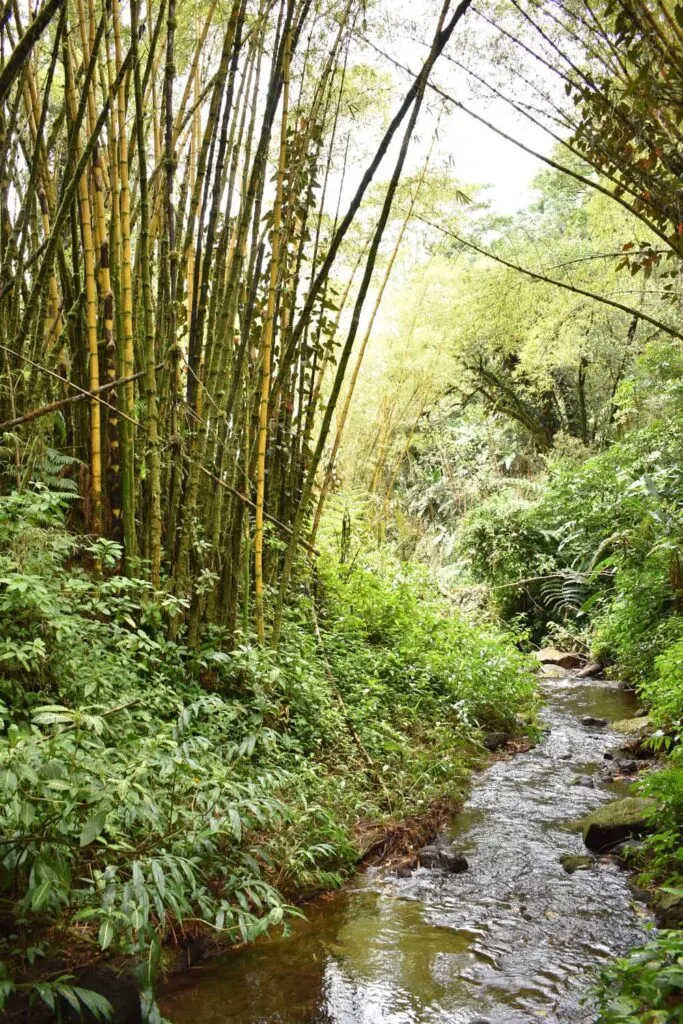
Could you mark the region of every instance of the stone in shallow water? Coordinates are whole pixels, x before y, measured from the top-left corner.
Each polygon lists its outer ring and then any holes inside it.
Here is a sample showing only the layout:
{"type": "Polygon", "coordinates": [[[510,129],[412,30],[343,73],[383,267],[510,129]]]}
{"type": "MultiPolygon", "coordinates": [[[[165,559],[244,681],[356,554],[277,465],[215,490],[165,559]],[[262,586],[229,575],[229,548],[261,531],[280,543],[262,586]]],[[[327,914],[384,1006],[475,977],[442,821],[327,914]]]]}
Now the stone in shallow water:
{"type": "Polygon", "coordinates": [[[583,716],[580,720],[581,724],[586,727],[603,728],[608,725],[607,719],[588,715],[589,716],[583,716]]]}
{"type": "Polygon", "coordinates": [[[537,673],[538,678],[561,679],[567,677],[567,671],[560,666],[552,664],[543,664],[537,673]]]}
{"type": "Polygon", "coordinates": [[[590,662],[577,673],[577,678],[587,678],[595,676],[601,673],[602,669],[602,665],[598,662],[590,662]]]}
{"type": "Polygon", "coordinates": [[[560,859],[562,866],[566,873],[571,874],[580,870],[589,870],[592,866],[593,862],[591,857],[584,855],[577,855],[565,854],[560,859]]]}
{"type": "Polygon", "coordinates": [[[648,813],[653,804],[652,800],[636,797],[629,797],[601,806],[577,823],[582,826],[584,843],[593,852],[608,852],[620,843],[632,838],[644,835],[649,831],[648,813]]]}
{"type": "Polygon", "coordinates": [[[636,736],[646,735],[651,729],[651,722],[648,714],[629,719],[620,720],[611,723],[611,729],[623,735],[636,736]]]}
{"type": "Polygon", "coordinates": [[[595,784],[593,779],[591,776],[584,775],[580,776],[576,776],[572,781],[572,786],[580,786],[586,788],[595,788],[595,784]]]}
{"type": "Polygon", "coordinates": [[[451,873],[460,873],[466,871],[469,866],[466,857],[458,851],[438,846],[430,845],[418,851],[418,859],[422,867],[430,869],[441,869],[451,873]]]}
{"type": "Polygon", "coordinates": [[[551,647],[547,647],[538,651],[536,656],[542,664],[550,664],[559,666],[565,669],[577,668],[582,665],[583,659],[579,655],[569,652],[564,652],[551,647]]]}
{"type": "Polygon", "coordinates": [[[637,772],[641,766],[641,763],[634,759],[625,759],[616,761],[617,770],[622,774],[633,774],[637,772]]]}

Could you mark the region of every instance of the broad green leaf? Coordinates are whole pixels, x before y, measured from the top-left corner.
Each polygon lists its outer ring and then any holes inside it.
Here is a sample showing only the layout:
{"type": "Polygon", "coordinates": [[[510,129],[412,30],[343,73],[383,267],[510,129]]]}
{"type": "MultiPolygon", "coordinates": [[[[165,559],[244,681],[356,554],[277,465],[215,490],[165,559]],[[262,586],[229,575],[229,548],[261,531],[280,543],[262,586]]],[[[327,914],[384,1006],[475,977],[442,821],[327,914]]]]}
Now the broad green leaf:
{"type": "Polygon", "coordinates": [[[158,860],[152,860],[151,865],[151,872],[160,895],[163,898],[166,886],[164,872],[158,860]]]}
{"type": "Polygon", "coordinates": [[[54,712],[50,711],[34,715],[32,720],[34,724],[38,725],[61,724],[71,723],[73,720],[73,714],[69,712],[54,712]]]}
{"type": "Polygon", "coordinates": [[[69,1003],[80,1016],[81,1010],[79,999],[75,991],[71,986],[63,984],[56,984],[55,988],[58,994],[69,1003]]]}
{"type": "Polygon", "coordinates": [[[67,769],[65,764],[57,759],[53,758],[45,762],[40,769],[40,776],[46,779],[64,779],[67,775],[67,769]]]}
{"type": "Polygon", "coordinates": [[[114,926],[110,919],[104,919],[100,926],[98,938],[100,945],[103,950],[107,949],[113,940],[114,936],[114,926]]]}
{"type": "Polygon", "coordinates": [[[12,980],[7,978],[0,979],[0,1012],[3,1010],[8,996],[10,995],[14,988],[14,984],[12,980]]]}
{"type": "Polygon", "coordinates": [[[43,1001],[54,1011],[56,1007],[56,1003],[54,986],[46,982],[37,982],[32,985],[33,990],[37,991],[43,1001]]]}
{"type": "Polygon", "coordinates": [[[34,805],[27,801],[24,801],[20,804],[18,818],[22,825],[27,829],[29,828],[35,817],[35,809],[34,805]]]}
{"type": "Polygon", "coordinates": [[[102,1021],[110,1020],[113,1013],[113,1007],[107,998],[95,991],[78,987],[74,987],[73,991],[75,992],[81,1004],[87,1008],[95,1018],[102,1021]]]}
{"type": "Polygon", "coordinates": [[[15,792],[17,788],[17,775],[8,767],[0,769],[0,791],[7,795],[15,792]]]}
{"type": "Polygon", "coordinates": [[[43,879],[32,893],[31,900],[31,908],[35,911],[39,910],[48,902],[50,891],[53,886],[53,879],[43,879]]]}
{"type": "Polygon", "coordinates": [[[95,840],[101,833],[105,827],[107,815],[107,811],[99,811],[90,818],[84,825],[80,834],[79,843],[81,847],[87,846],[95,840]]]}

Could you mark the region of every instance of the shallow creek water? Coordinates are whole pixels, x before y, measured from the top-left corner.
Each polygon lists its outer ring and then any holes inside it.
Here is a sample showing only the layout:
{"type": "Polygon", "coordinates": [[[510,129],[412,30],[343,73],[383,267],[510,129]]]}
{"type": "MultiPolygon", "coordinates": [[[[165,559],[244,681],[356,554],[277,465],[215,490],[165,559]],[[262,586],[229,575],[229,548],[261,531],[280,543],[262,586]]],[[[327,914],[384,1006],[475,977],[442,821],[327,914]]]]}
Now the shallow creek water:
{"type": "Polygon", "coordinates": [[[291,936],[266,940],[190,973],[164,1000],[163,1011],[174,1024],[464,1024],[479,1020],[499,1024],[521,1024],[541,1020],[557,1024],[591,1024],[596,1013],[585,1001],[594,967],[643,938],[644,909],[633,904],[625,873],[605,859],[589,870],[567,875],[559,862],[563,853],[585,853],[580,836],[568,831],[565,824],[621,793],[619,784],[602,782],[603,752],[617,740],[611,731],[583,727],[579,719],[587,714],[614,721],[634,714],[633,697],[614,684],[570,678],[543,682],[547,700],[542,718],[551,731],[534,750],[495,763],[475,778],[465,809],[452,822],[448,831],[456,847],[466,853],[470,867],[465,874],[451,875],[420,869],[404,880],[371,870],[334,898],[307,908],[307,921],[296,925],[291,936]],[[593,775],[596,789],[571,784],[577,775],[593,775]]]}

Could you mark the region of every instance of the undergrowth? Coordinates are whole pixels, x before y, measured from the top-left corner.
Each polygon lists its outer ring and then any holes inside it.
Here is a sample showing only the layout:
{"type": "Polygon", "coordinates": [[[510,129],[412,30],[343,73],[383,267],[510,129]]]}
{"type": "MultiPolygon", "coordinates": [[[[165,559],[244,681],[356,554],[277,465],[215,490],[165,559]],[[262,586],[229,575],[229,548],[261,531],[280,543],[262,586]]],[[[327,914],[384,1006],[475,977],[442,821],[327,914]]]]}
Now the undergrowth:
{"type": "MultiPolygon", "coordinates": [[[[658,753],[669,755],[662,770],[648,775],[638,788],[654,799],[651,828],[641,859],[642,883],[680,889],[683,885],[683,678],[683,439],[678,418],[631,433],[626,439],[580,463],[549,458],[547,483],[533,500],[505,490],[486,499],[463,518],[458,539],[459,552],[474,579],[487,587],[489,604],[503,619],[520,619],[537,642],[554,641],[592,653],[613,677],[628,681],[648,707],[656,731],[652,742],[658,753]]],[[[599,991],[602,1024],[673,1024],[683,1021],[683,942],[680,931],[661,931],[645,947],[635,950],[602,973],[599,991]]]]}
{"type": "Polygon", "coordinates": [[[600,1024],[679,1024],[683,1017],[683,932],[675,930],[661,932],[648,943],[631,951],[627,956],[617,960],[602,972],[599,996],[600,1024]]]}
{"type": "MultiPolygon", "coordinates": [[[[252,646],[249,636],[230,646],[218,632],[208,633],[197,650],[167,636],[177,599],[118,573],[118,545],[69,535],[63,525],[70,496],[42,490],[0,498],[0,778],[3,1001],[19,988],[54,1007],[56,1000],[83,1001],[69,971],[76,961],[125,956],[140,962],[150,989],[167,940],[181,941],[206,928],[226,942],[249,941],[271,926],[284,925],[298,894],[338,885],[358,860],[353,828],[362,820],[387,820],[426,810],[437,797],[462,795],[469,767],[481,756],[481,731],[493,727],[517,728],[533,707],[533,682],[511,636],[452,614],[422,569],[402,565],[389,554],[358,556],[350,569],[323,558],[314,587],[321,631],[314,631],[311,581],[302,578],[278,653],[252,646]]],[[[148,1019],[157,1014],[149,997],[148,1019]]]]}

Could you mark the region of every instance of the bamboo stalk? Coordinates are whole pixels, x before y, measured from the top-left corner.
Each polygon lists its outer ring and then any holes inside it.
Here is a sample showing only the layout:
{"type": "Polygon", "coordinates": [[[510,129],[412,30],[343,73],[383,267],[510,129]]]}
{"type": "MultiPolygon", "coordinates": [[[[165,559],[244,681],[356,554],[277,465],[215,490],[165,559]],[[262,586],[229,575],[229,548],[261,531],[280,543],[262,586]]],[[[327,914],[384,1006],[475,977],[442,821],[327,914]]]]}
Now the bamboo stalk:
{"type": "Polygon", "coordinates": [[[145,381],[146,401],[146,427],[147,459],[149,482],[149,512],[148,516],[150,579],[155,588],[159,588],[161,575],[161,479],[159,445],[156,369],[150,267],[149,236],[149,202],[144,131],[144,109],[140,65],[137,55],[139,0],[131,0],[131,22],[138,161],[138,170],[140,197],[140,233],[139,238],[144,324],[144,355],[146,367],[145,381]]]}
{"type": "MultiPolygon", "coordinates": [[[[128,417],[133,417],[135,404],[134,377],[133,300],[131,260],[130,192],[126,110],[126,88],[122,79],[115,96],[118,143],[118,217],[116,221],[116,233],[120,246],[120,266],[118,274],[121,292],[121,316],[123,335],[120,344],[122,355],[123,376],[127,381],[123,389],[124,411],[128,417]]],[[[133,432],[125,426],[121,436],[122,510],[125,562],[127,571],[131,571],[132,564],[137,552],[136,518],[135,457],[135,437],[133,432]]],[[[120,0],[112,0],[112,23],[114,38],[116,71],[120,75],[123,59],[120,0]]]]}
{"type": "Polygon", "coordinates": [[[263,332],[256,474],[256,507],[253,548],[254,554],[254,580],[255,614],[258,639],[262,645],[265,641],[265,621],[263,591],[263,547],[266,453],[268,437],[268,414],[270,394],[271,359],[274,329],[276,295],[281,266],[281,234],[284,181],[287,162],[287,142],[291,49],[291,34],[287,28],[284,51],[281,128],[279,158],[273,216],[270,273],[267,305],[263,332]]]}
{"type": "MultiPolygon", "coordinates": [[[[96,394],[100,383],[98,341],[97,309],[98,305],[95,271],[95,253],[87,176],[83,173],[78,176],[78,191],[86,296],[86,324],[89,368],[89,391],[96,394]]],[[[102,525],[102,472],[100,404],[92,398],[90,405],[90,454],[92,513],[92,531],[96,534],[100,533],[102,525]]],[[[78,107],[71,63],[67,47],[65,47],[65,66],[67,95],[72,119],[76,124],[78,107]]],[[[78,132],[75,139],[76,155],[78,160],[82,159],[83,151],[78,132]]]]}

